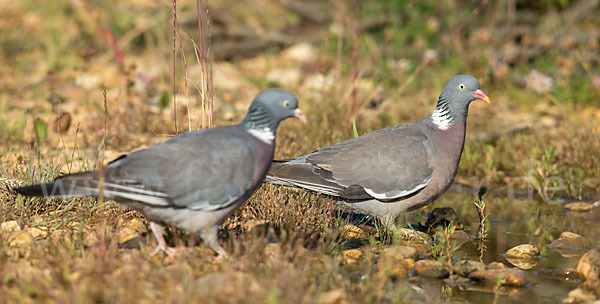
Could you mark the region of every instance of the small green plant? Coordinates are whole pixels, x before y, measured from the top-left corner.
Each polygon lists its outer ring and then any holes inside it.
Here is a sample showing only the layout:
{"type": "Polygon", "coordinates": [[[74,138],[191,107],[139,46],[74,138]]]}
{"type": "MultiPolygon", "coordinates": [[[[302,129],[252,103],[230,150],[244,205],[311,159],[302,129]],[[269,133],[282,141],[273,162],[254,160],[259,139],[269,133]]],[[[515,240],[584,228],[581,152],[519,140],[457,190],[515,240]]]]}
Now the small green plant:
{"type": "MultiPolygon", "coordinates": [[[[556,189],[554,184],[560,181],[560,179],[552,178],[558,175],[557,157],[555,149],[550,145],[548,145],[545,150],[540,161],[535,156],[531,162],[528,174],[528,178],[530,183],[543,200],[547,202],[553,197],[552,193],[549,193],[549,190],[556,189]]],[[[536,151],[534,148],[532,154],[536,155],[536,151]]]]}
{"type": "Polygon", "coordinates": [[[446,226],[438,226],[438,227],[434,236],[434,241],[430,248],[430,253],[431,251],[433,257],[440,262],[444,263],[448,266],[450,273],[450,279],[454,279],[454,273],[453,252],[459,249],[459,246],[454,242],[451,239],[452,234],[454,233],[456,229],[453,222],[450,222],[450,224],[446,226]]]}
{"type": "Polygon", "coordinates": [[[495,286],[493,288],[493,292],[494,296],[493,301],[492,303],[494,304],[498,303],[500,292],[500,288],[502,285],[503,278],[503,274],[500,274],[497,278],[495,286]]]}
{"type": "Polygon", "coordinates": [[[486,205],[485,200],[484,202],[483,197],[487,191],[487,187],[481,187],[478,194],[478,200],[474,201],[474,204],[477,209],[480,220],[477,233],[477,247],[480,254],[480,262],[484,263],[483,262],[483,257],[485,253],[486,247],[484,242],[487,235],[489,229],[487,220],[488,216],[485,211],[486,205]]]}

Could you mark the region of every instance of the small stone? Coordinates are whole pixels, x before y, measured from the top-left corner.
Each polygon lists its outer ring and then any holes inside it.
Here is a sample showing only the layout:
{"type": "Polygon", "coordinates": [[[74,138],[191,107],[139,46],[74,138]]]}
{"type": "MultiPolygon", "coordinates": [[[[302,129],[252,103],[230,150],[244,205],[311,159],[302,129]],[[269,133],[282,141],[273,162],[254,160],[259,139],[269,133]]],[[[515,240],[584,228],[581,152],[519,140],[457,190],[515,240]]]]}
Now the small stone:
{"type": "Polygon", "coordinates": [[[512,268],[508,269],[489,269],[472,272],[469,276],[469,278],[476,281],[481,281],[490,284],[496,284],[499,278],[501,277],[501,285],[509,286],[524,287],[527,285],[526,275],[524,271],[516,268],[512,268]]]}
{"type": "Polygon", "coordinates": [[[583,282],[584,283],[579,286],[585,290],[595,294],[600,297],[600,280],[595,279],[591,279],[583,282]]]}
{"type": "Polygon", "coordinates": [[[18,247],[28,245],[30,245],[34,243],[34,237],[28,231],[22,230],[18,230],[20,231],[14,231],[10,234],[8,238],[8,242],[10,247],[18,247]]]}
{"type": "Polygon", "coordinates": [[[514,266],[520,269],[527,270],[534,268],[538,263],[540,261],[536,258],[529,258],[531,259],[525,258],[517,258],[506,255],[505,257],[508,262],[514,266]]]}
{"type": "Polygon", "coordinates": [[[591,303],[593,302],[597,299],[594,295],[587,293],[582,289],[581,288],[577,288],[569,292],[568,296],[561,302],[564,303],[591,303]]]}
{"type": "Polygon", "coordinates": [[[360,250],[356,249],[351,249],[347,250],[344,250],[342,253],[342,257],[343,257],[346,264],[350,264],[355,263],[362,258],[363,253],[360,250]]]}
{"type": "Polygon", "coordinates": [[[554,240],[548,247],[552,250],[556,252],[565,257],[570,257],[580,255],[588,251],[590,244],[588,240],[581,236],[577,234],[570,232],[562,232],[558,239],[554,240]]]}
{"type": "Polygon", "coordinates": [[[86,73],[82,73],[76,77],[75,76],[74,84],[88,90],[93,89],[98,87],[101,81],[101,80],[100,76],[93,74],[86,73]]]}
{"type": "Polygon", "coordinates": [[[143,221],[141,219],[137,218],[133,218],[127,222],[126,226],[140,233],[148,232],[147,231],[147,227],[143,221]]]}
{"type": "Polygon", "coordinates": [[[589,211],[594,208],[594,205],[590,203],[584,202],[573,202],[575,203],[570,203],[565,205],[564,208],[570,211],[577,212],[585,212],[589,211]]]}
{"type": "Polygon", "coordinates": [[[400,240],[404,241],[413,242],[417,243],[430,244],[432,241],[431,237],[425,233],[405,228],[400,228],[395,231],[395,236],[399,238],[400,240]]]}
{"type": "Polygon", "coordinates": [[[498,262],[492,262],[486,266],[486,269],[494,270],[501,269],[506,269],[506,265],[502,263],[498,262]]]}
{"type": "Polygon", "coordinates": [[[334,78],[330,75],[325,75],[320,73],[316,73],[308,76],[303,82],[302,85],[303,88],[306,89],[320,92],[324,90],[328,90],[330,88],[334,85],[334,78]]]}
{"type": "Polygon", "coordinates": [[[450,235],[449,239],[459,244],[463,244],[464,243],[472,240],[472,235],[469,234],[462,230],[456,230],[450,235]]]}
{"type": "Polygon", "coordinates": [[[538,259],[539,251],[534,245],[528,244],[523,244],[514,247],[508,250],[505,255],[506,260],[513,265],[521,269],[530,269],[534,267],[538,264],[538,259]]]}
{"type": "MultiPolygon", "coordinates": [[[[50,241],[55,244],[59,244],[64,242],[69,243],[73,242],[73,233],[71,230],[67,229],[58,229],[60,230],[56,230],[50,234],[50,241]]],[[[84,243],[87,247],[88,246],[90,245],[84,239],[84,243]]],[[[87,233],[85,237],[92,235],[91,233],[87,233]]]]}
{"type": "Polygon", "coordinates": [[[439,279],[449,277],[449,271],[441,263],[431,260],[420,260],[415,263],[414,272],[416,273],[414,274],[422,277],[431,278],[435,278],[439,279]]]}
{"type": "Polygon", "coordinates": [[[119,231],[117,235],[118,239],[118,241],[120,244],[136,238],[141,236],[137,231],[132,228],[128,227],[125,227],[119,231]]]}
{"type": "Polygon", "coordinates": [[[47,229],[42,229],[35,227],[28,227],[24,229],[29,232],[35,239],[41,239],[47,237],[48,235],[47,229]]]}
{"type": "Polygon", "coordinates": [[[7,235],[11,233],[12,232],[21,230],[21,229],[17,222],[17,221],[12,220],[14,221],[8,221],[0,223],[0,234],[5,235],[7,235]]]}
{"type": "Polygon", "coordinates": [[[394,280],[400,280],[404,279],[408,277],[408,269],[402,266],[396,266],[398,267],[393,267],[390,271],[390,277],[394,280]]]}
{"type": "Polygon", "coordinates": [[[524,79],[526,84],[527,89],[531,90],[538,94],[544,94],[548,92],[553,89],[554,83],[552,78],[542,73],[535,69],[533,69],[526,75],[524,79]]]}
{"type": "Polygon", "coordinates": [[[577,270],[582,277],[587,280],[600,280],[600,247],[590,250],[582,256],[582,257],[579,261],[577,266],[577,270]]]}
{"type": "Polygon", "coordinates": [[[279,68],[269,72],[266,76],[267,80],[278,84],[284,87],[292,87],[296,86],[299,82],[302,74],[299,68],[279,68]]]}
{"type": "Polygon", "coordinates": [[[336,289],[334,290],[328,291],[320,295],[318,303],[323,304],[344,304],[348,302],[346,298],[346,294],[344,290],[342,289],[336,289]]]}
{"type": "Polygon", "coordinates": [[[361,229],[358,227],[354,225],[350,224],[347,224],[342,227],[342,237],[347,240],[357,240],[364,241],[369,239],[368,235],[361,229]]]}
{"type": "Polygon", "coordinates": [[[389,260],[393,262],[400,262],[406,259],[411,259],[415,260],[417,257],[417,251],[415,248],[407,246],[395,246],[389,247],[384,249],[381,254],[381,258],[385,260],[389,260]]]}
{"type": "Polygon", "coordinates": [[[593,207],[595,208],[599,208],[600,206],[600,201],[595,201],[597,202],[593,203],[593,207]]]}
{"type": "Polygon", "coordinates": [[[309,63],[315,61],[317,58],[318,52],[316,48],[309,43],[305,42],[301,42],[294,45],[282,51],[282,58],[286,59],[300,63],[309,63]]]}
{"type": "Polygon", "coordinates": [[[276,261],[280,259],[281,255],[281,247],[280,243],[270,243],[265,246],[264,250],[265,258],[266,262],[271,264],[275,264],[276,261]]]}
{"type": "Polygon", "coordinates": [[[472,272],[477,271],[485,270],[486,268],[485,264],[482,263],[477,261],[467,260],[466,261],[462,261],[458,270],[459,275],[464,277],[468,277],[472,272]]]}

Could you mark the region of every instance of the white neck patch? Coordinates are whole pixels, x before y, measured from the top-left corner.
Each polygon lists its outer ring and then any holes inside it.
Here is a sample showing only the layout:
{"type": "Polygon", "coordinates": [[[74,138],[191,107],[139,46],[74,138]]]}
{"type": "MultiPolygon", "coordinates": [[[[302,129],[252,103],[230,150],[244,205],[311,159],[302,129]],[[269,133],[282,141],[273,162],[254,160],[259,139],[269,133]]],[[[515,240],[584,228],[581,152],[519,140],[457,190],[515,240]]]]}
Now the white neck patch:
{"type": "Polygon", "coordinates": [[[275,139],[275,135],[274,133],[269,127],[265,126],[266,127],[258,128],[252,128],[247,130],[250,134],[262,141],[268,144],[272,144],[274,139],[275,139]]]}
{"type": "Polygon", "coordinates": [[[441,130],[446,130],[455,123],[451,115],[450,110],[446,109],[446,110],[438,108],[436,108],[434,112],[431,115],[431,121],[441,130]]]}

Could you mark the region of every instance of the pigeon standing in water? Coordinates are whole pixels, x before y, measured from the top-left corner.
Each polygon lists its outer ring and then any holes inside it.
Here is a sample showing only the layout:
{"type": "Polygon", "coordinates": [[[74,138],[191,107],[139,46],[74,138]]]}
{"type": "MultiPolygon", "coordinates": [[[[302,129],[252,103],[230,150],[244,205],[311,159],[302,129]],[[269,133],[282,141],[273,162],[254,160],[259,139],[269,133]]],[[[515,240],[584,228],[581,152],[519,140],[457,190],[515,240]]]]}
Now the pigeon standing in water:
{"type": "Polygon", "coordinates": [[[435,111],[424,119],[375,131],[362,136],[329,146],[310,154],[286,161],[274,161],[267,175],[267,181],[276,184],[303,188],[330,196],[346,208],[382,219],[387,225],[392,226],[395,218],[398,214],[425,206],[439,197],[449,189],[455,178],[464,145],[467,114],[469,103],[478,99],[490,102],[488,96],[481,90],[477,79],[468,75],[458,75],[451,78],[444,87],[439,97],[435,111]]]}
{"type": "Polygon", "coordinates": [[[198,234],[221,257],[227,254],[218,243],[217,234],[218,226],[250,197],[263,181],[270,166],[274,154],[276,129],[281,121],[292,116],[306,122],[305,116],[298,108],[298,103],[294,95],[284,90],[267,90],[257,95],[252,102],[245,118],[240,124],[186,133],[171,138],[160,144],[122,156],[106,165],[102,171],[93,171],[70,174],[57,178],[53,182],[22,187],[14,190],[24,195],[52,197],[97,196],[101,194],[107,199],[112,199],[140,212],[147,218],[158,244],[152,255],[162,250],[168,254],[176,254],[177,248],[167,247],[163,234],[164,225],[172,225],[198,234]]]}

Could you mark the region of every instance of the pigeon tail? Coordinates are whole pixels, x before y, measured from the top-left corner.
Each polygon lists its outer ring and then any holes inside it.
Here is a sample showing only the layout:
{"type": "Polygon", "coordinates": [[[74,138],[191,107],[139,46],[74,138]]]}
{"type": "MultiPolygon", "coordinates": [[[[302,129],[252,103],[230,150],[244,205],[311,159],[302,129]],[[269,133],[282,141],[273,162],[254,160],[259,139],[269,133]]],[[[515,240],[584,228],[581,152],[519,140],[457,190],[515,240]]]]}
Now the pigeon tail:
{"type": "Polygon", "coordinates": [[[58,178],[52,182],[32,185],[16,188],[14,189],[16,192],[26,196],[60,197],[94,196],[98,194],[97,185],[97,172],[94,171],[78,173],[63,176],[58,178]]]}

